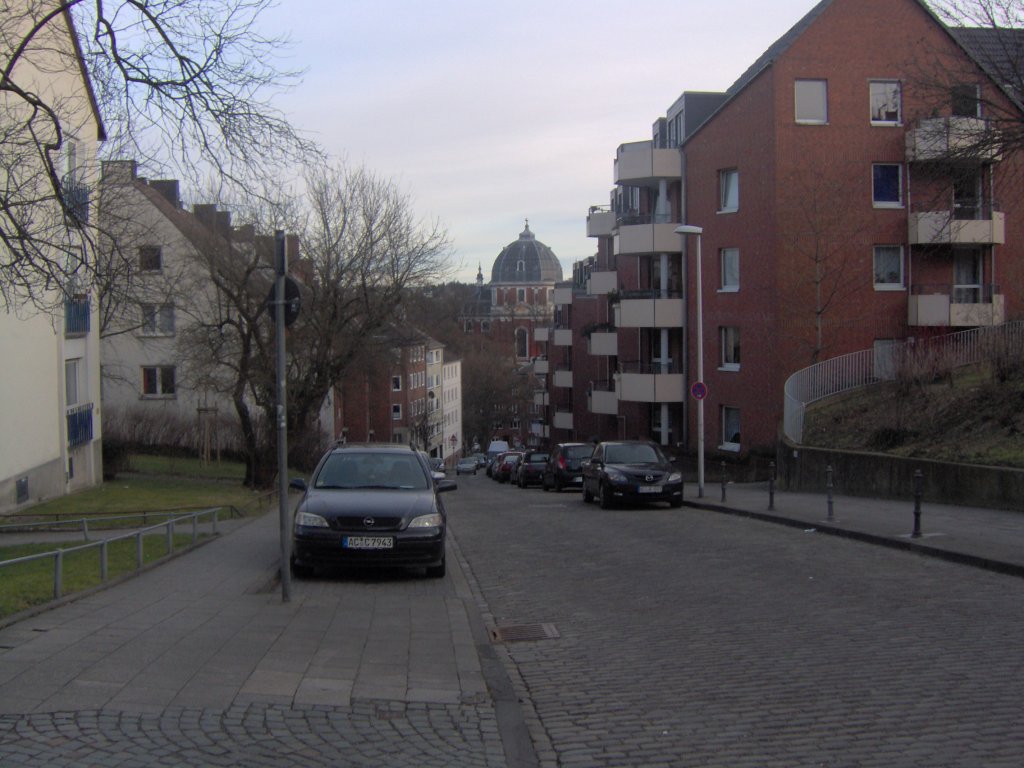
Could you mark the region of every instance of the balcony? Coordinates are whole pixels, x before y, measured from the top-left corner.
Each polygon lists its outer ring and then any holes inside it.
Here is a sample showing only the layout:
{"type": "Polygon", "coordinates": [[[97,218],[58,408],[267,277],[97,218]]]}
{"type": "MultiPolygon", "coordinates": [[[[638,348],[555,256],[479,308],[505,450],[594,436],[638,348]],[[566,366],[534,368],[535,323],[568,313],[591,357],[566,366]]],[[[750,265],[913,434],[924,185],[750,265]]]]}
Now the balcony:
{"type": "Polygon", "coordinates": [[[648,187],[657,186],[660,181],[666,179],[678,180],[681,176],[681,161],[679,149],[669,149],[655,148],[651,140],[622,144],[618,148],[614,165],[614,183],[619,185],[648,187]]]}
{"type": "Polygon", "coordinates": [[[683,324],[684,310],[682,298],[656,298],[658,291],[635,292],[641,294],[651,294],[650,298],[635,297],[627,291],[623,293],[618,303],[614,306],[615,326],[619,328],[681,328],[683,324]]]}
{"type": "Polygon", "coordinates": [[[911,213],[909,217],[909,242],[913,245],[988,245],[1005,243],[1005,214],[998,211],[989,211],[990,218],[953,218],[960,212],[950,211],[930,211],[918,213],[911,213]]]}
{"type": "Polygon", "coordinates": [[[90,330],[90,302],[88,297],[74,297],[65,300],[64,311],[65,339],[86,336],[90,330]]]}
{"type": "Polygon", "coordinates": [[[593,356],[614,356],[618,354],[618,336],[616,331],[596,331],[590,334],[588,341],[588,353],[593,356]]]}
{"type": "Polygon", "coordinates": [[[633,215],[620,217],[613,244],[613,250],[616,255],[644,255],[666,253],[682,253],[681,236],[674,231],[679,222],[669,221],[674,217],[670,215],[633,215]]]}
{"type": "Polygon", "coordinates": [[[618,396],[614,388],[614,382],[593,382],[591,389],[588,392],[588,409],[590,413],[608,415],[618,415],[618,396]]]}
{"type": "Polygon", "coordinates": [[[573,430],[573,413],[570,411],[556,411],[551,425],[556,429],[567,430],[573,430]]]}
{"type": "Polygon", "coordinates": [[[545,389],[534,390],[533,401],[534,406],[545,407],[549,405],[549,394],[545,389]]]}
{"type": "Polygon", "coordinates": [[[616,217],[614,212],[603,207],[595,206],[591,207],[587,217],[587,237],[595,237],[610,236],[613,232],[616,221],[616,217]]]}
{"type": "Polygon", "coordinates": [[[573,385],[573,377],[571,369],[559,369],[554,372],[553,379],[554,387],[567,388],[571,389],[573,385]]]}
{"type": "Polygon", "coordinates": [[[587,295],[603,295],[615,291],[618,287],[616,271],[604,271],[600,272],[591,272],[587,284],[587,295]]]}
{"type": "Polygon", "coordinates": [[[61,180],[62,195],[64,204],[69,214],[69,225],[78,226],[89,222],[89,208],[90,190],[88,186],[77,181],[73,175],[68,175],[61,180]]]}
{"type": "Polygon", "coordinates": [[[89,403],[79,406],[68,408],[66,412],[68,447],[73,448],[93,440],[93,404],[89,403]]]}
{"type": "Polygon", "coordinates": [[[906,159],[912,162],[990,163],[1000,160],[999,149],[989,122],[980,118],[955,116],[925,119],[906,134],[906,159]]]}
{"type": "Polygon", "coordinates": [[[631,402],[664,403],[680,403],[684,401],[685,391],[684,377],[681,372],[677,372],[675,366],[663,366],[659,363],[627,363],[622,365],[622,370],[617,376],[617,391],[619,400],[631,402]]]}
{"type": "Polygon", "coordinates": [[[534,329],[534,335],[535,341],[540,342],[549,342],[549,328],[545,327],[538,327],[534,329]]]}
{"type": "Polygon", "coordinates": [[[557,287],[553,289],[552,298],[552,303],[555,305],[569,305],[572,303],[573,295],[573,291],[571,287],[557,287]]]}
{"type": "Polygon", "coordinates": [[[540,375],[547,375],[549,372],[549,361],[545,358],[538,358],[533,361],[533,369],[535,374],[540,375]]]}
{"type": "Polygon", "coordinates": [[[1005,323],[1005,301],[997,286],[956,287],[948,285],[913,285],[908,306],[908,325],[913,326],[966,327],[993,326],[1005,323]]]}
{"type": "Polygon", "coordinates": [[[553,332],[552,339],[554,346],[565,347],[572,347],[572,331],[568,328],[555,328],[553,332]]]}

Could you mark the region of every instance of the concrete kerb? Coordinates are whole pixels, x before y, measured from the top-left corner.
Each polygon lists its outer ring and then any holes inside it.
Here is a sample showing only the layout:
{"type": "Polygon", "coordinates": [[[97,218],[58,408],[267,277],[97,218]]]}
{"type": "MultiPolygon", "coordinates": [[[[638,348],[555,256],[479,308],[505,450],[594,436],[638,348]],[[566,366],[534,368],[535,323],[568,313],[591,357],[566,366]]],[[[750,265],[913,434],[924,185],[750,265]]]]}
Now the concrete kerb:
{"type": "Polygon", "coordinates": [[[795,516],[787,516],[777,511],[759,511],[718,503],[702,501],[684,500],[684,506],[743,517],[803,529],[877,545],[983,569],[1024,579],[1024,565],[997,560],[986,556],[930,546],[925,542],[909,538],[881,535],[849,528],[825,521],[813,521],[795,516]]]}

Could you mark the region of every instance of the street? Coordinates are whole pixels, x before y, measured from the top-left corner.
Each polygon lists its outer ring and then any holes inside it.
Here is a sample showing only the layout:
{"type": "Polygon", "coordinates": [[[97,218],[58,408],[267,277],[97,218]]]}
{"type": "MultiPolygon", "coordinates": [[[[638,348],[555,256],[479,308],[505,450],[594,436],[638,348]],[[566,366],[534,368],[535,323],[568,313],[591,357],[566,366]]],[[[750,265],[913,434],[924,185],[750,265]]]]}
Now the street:
{"type": "Polygon", "coordinates": [[[1024,720],[1019,716],[1024,686],[1024,584],[1021,580],[852,541],[700,510],[657,508],[604,511],[569,492],[559,494],[498,484],[481,475],[459,478],[460,490],[448,498],[451,528],[489,612],[484,621],[499,626],[554,624],[558,638],[504,643],[526,702],[528,723],[542,765],[619,766],[1019,766],[1024,749],[1024,720]]]}

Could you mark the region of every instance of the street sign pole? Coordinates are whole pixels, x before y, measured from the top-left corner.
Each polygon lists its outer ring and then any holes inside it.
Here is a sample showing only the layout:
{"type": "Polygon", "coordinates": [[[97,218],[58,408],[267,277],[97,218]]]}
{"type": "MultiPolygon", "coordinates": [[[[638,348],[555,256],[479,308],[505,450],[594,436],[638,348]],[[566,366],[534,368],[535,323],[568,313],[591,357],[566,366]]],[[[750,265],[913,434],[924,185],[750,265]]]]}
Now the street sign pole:
{"type": "Polygon", "coordinates": [[[287,455],[286,381],[285,328],[285,285],[287,268],[284,232],[278,229],[275,233],[275,299],[276,351],[278,466],[280,533],[280,577],[282,593],[282,602],[291,602],[290,548],[290,528],[288,496],[287,455]]]}

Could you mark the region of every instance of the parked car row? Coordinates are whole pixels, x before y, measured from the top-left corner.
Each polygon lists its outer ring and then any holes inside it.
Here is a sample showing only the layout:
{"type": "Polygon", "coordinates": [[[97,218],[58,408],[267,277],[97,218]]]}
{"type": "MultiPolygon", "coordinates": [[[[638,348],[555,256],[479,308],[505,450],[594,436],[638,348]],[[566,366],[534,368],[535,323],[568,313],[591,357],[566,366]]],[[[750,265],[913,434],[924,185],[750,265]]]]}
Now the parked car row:
{"type": "Polygon", "coordinates": [[[598,500],[602,508],[628,503],[668,502],[672,507],[681,507],[683,498],[683,479],[680,471],[657,443],[639,440],[624,440],[596,443],[559,443],[549,451],[541,450],[505,451],[494,457],[487,467],[487,475],[502,483],[514,483],[523,488],[533,485],[558,492],[567,488],[580,491],[584,502],[598,500]]]}

